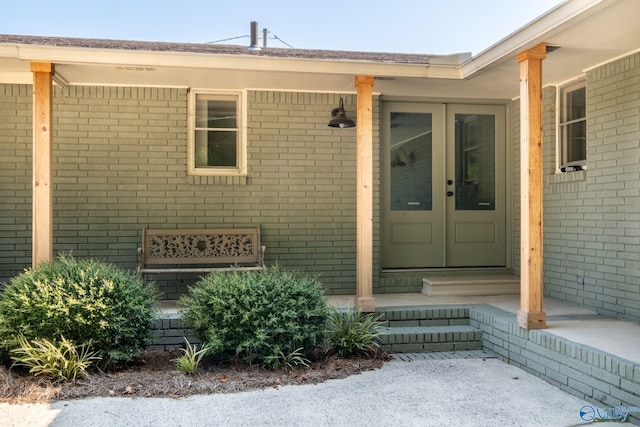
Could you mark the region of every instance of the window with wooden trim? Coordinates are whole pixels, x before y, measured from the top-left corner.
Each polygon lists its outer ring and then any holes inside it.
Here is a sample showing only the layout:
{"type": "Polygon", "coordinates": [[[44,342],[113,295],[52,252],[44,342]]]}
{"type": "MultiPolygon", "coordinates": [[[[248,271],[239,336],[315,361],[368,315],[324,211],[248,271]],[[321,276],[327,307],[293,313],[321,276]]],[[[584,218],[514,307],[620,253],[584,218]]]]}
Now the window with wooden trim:
{"type": "Polygon", "coordinates": [[[190,175],[246,175],[246,138],[243,93],[236,92],[191,91],[189,101],[189,120],[188,171],[190,175]]]}
{"type": "Polygon", "coordinates": [[[573,171],[586,169],[587,161],[586,154],[586,143],[587,139],[586,130],[586,83],[584,80],[559,88],[559,104],[560,110],[558,132],[559,130],[559,169],[563,172],[573,171]]]}

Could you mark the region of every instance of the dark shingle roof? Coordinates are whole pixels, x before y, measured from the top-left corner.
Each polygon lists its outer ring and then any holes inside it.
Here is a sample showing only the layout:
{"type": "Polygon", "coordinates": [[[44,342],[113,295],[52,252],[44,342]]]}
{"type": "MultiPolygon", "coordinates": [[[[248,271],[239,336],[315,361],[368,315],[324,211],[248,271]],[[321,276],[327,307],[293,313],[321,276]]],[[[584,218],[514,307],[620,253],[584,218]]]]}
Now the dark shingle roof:
{"type": "Polygon", "coordinates": [[[18,35],[0,35],[0,44],[36,45],[43,46],[127,50],[161,52],[174,52],[219,55],[257,56],[259,57],[354,61],[426,65],[437,55],[370,52],[276,48],[263,48],[259,50],[250,50],[244,46],[211,44],[134,41],[121,40],[72,38],[64,37],[30,36],[18,35]]]}

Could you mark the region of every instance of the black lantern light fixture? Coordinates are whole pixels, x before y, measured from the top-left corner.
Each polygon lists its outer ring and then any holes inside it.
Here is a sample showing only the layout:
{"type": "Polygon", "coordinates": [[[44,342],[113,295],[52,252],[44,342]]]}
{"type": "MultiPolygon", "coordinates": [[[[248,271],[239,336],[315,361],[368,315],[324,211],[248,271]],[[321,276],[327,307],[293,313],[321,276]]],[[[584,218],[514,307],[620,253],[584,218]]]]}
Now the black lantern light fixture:
{"type": "Polygon", "coordinates": [[[332,117],[328,124],[329,127],[344,128],[348,128],[355,127],[356,123],[352,120],[347,118],[345,112],[343,104],[343,100],[341,97],[340,100],[339,107],[332,110],[332,117]]]}

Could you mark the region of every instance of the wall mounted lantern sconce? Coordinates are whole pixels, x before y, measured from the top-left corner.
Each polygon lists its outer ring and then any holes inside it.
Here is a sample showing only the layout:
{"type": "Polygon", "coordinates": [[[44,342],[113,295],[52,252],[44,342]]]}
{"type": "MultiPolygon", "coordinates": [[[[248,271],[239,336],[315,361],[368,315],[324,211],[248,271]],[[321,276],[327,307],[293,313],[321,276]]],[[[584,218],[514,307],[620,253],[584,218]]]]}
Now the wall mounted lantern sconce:
{"type": "Polygon", "coordinates": [[[340,98],[339,108],[334,108],[331,113],[332,117],[328,124],[329,127],[344,128],[348,128],[355,127],[356,123],[352,120],[347,118],[346,115],[343,104],[343,100],[344,99],[340,98]]]}

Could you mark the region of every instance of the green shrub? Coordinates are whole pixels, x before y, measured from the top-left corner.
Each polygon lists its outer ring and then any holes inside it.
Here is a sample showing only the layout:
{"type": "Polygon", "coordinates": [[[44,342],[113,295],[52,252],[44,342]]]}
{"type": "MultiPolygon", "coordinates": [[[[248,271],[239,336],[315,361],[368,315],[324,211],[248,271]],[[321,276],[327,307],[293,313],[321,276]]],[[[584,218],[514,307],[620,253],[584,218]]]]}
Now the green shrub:
{"type": "Polygon", "coordinates": [[[343,312],[333,308],[331,315],[328,336],[329,343],[338,354],[343,357],[359,355],[368,355],[375,354],[379,349],[379,337],[382,333],[383,322],[379,321],[380,316],[376,317],[371,313],[365,314],[356,310],[350,310],[343,312]]]}
{"type": "Polygon", "coordinates": [[[73,380],[87,376],[87,370],[94,360],[100,359],[95,352],[90,351],[90,345],[83,345],[78,348],[70,341],[62,337],[58,344],[45,339],[28,341],[21,336],[19,347],[11,350],[11,358],[15,361],[14,366],[25,366],[31,369],[28,371],[36,376],[43,375],[58,380],[73,380]]]}
{"type": "Polygon", "coordinates": [[[78,260],[68,255],[64,255],[51,262],[41,264],[36,268],[28,270],[12,279],[0,298],[0,347],[8,351],[19,346],[21,337],[28,341],[45,339],[57,343],[64,337],[73,342],[82,345],[89,343],[105,365],[118,365],[132,361],[141,353],[149,336],[155,308],[156,291],[137,276],[108,264],[93,260],[78,260]]]}
{"type": "Polygon", "coordinates": [[[260,271],[236,271],[211,273],[190,288],[188,293],[181,298],[184,320],[194,328],[198,337],[211,346],[211,355],[221,359],[225,357],[238,358],[247,362],[267,364],[268,358],[298,351],[303,355],[310,352],[324,342],[328,317],[328,305],[323,296],[323,288],[317,280],[298,272],[287,271],[279,266],[273,266],[260,271]]]}

